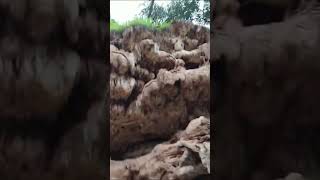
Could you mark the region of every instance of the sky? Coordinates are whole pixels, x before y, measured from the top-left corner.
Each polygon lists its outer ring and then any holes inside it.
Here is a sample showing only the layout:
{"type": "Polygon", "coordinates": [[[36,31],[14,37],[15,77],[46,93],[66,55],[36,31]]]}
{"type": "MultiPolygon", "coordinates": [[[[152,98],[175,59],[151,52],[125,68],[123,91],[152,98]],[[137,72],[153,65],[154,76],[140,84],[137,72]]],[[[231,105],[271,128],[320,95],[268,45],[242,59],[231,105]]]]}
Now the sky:
{"type": "MultiPolygon", "coordinates": [[[[110,12],[111,18],[116,20],[117,22],[122,23],[131,20],[137,15],[141,12],[142,8],[142,4],[146,1],[144,0],[111,0],[110,3],[110,12]]],[[[164,6],[168,4],[170,2],[167,0],[158,0],[155,2],[159,5],[163,5],[164,6]]]]}
{"type": "MultiPolygon", "coordinates": [[[[111,19],[113,19],[120,23],[123,23],[128,21],[134,19],[135,16],[138,16],[142,9],[143,8],[142,5],[146,0],[110,0],[110,13],[111,19]]],[[[166,6],[168,3],[169,5],[170,0],[156,0],[155,3],[159,4],[157,5],[166,6]]],[[[208,27],[209,27],[209,25],[205,25],[208,27]]],[[[201,0],[200,3],[202,4],[201,0]]]]}

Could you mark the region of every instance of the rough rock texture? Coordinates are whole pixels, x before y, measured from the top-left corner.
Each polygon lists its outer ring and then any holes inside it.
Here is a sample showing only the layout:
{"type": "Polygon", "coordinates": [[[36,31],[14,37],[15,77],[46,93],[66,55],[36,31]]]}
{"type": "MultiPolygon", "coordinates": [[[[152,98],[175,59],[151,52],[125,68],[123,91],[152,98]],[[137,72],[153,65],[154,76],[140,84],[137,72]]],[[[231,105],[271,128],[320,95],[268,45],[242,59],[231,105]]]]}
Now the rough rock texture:
{"type": "MultiPolygon", "coordinates": [[[[216,172],[217,179],[234,180],[271,180],[285,177],[291,172],[298,172],[308,179],[314,177],[319,177],[319,129],[320,125],[319,120],[320,115],[318,109],[320,100],[319,91],[319,64],[320,56],[319,52],[320,42],[320,7],[319,2],[313,1],[302,7],[294,14],[285,18],[277,19],[266,22],[262,19],[254,25],[241,24],[245,21],[250,22],[250,18],[246,19],[230,13],[228,20],[224,22],[221,28],[214,29],[214,36],[212,40],[213,52],[212,56],[214,77],[214,95],[216,99],[214,119],[216,129],[214,139],[215,152],[213,166],[216,172]]],[[[246,6],[240,3],[238,11],[246,6]]],[[[250,17],[256,17],[254,13],[250,17]]]]}
{"type": "Polygon", "coordinates": [[[186,180],[190,180],[202,174],[206,174],[210,173],[210,120],[202,116],[191,121],[185,130],[178,133],[169,141],[158,145],[149,153],[137,158],[120,161],[116,161],[110,160],[110,177],[112,178],[124,180],[137,179],[159,179],[163,180],[167,179],[186,180]]]}
{"type": "MultiPolygon", "coordinates": [[[[176,22],[167,31],[154,31],[141,27],[132,27],[124,31],[122,35],[116,34],[111,35],[110,50],[111,61],[110,92],[111,101],[110,106],[110,141],[111,159],[116,159],[121,160],[129,157],[136,158],[150,152],[150,150],[157,151],[159,150],[153,149],[156,144],[160,144],[164,141],[170,139],[176,132],[185,128],[189,124],[190,120],[203,116],[209,117],[210,89],[210,76],[209,30],[203,27],[193,25],[190,23],[176,22]],[[192,41],[194,45],[187,45],[190,49],[186,49],[186,41],[192,41]],[[177,31],[178,27],[182,31],[177,31]]],[[[147,169],[147,166],[139,167],[142,173],[148,174],[133,175],[137,178],[145,178],[155,174],[159,175],[163,172],[156,168],[159,164],[155,164],[153,168],[147,169]]],[[[175,145],[170,145],[168,151],[174,154],[177,150],[175,145]]],[[[151,151],[151,154],[140,158],[142,159],[151,158],[155,155],[151,151]]],[[[199,175],[207,171],[200,171],[193,176],[199,175]]],[[[199,166],[194,163],[194,168],[204,167],[204,165],[199,166]]],[[[163,151],[167,145],[164,145],[159,151],[163,151]]],[[[182,175],[175,178],[183,179],[184,175],[180,174],[182,175]]],[[[169,158],[169,153],[162,158],[169,158]]],[[[168,179],[167,175],[161,179],[168,179]]]]}
{"type": "Polygon", "coordinates": [[[105,1],[67,0],[0,0],[0,18],[2,24],[0,28],[0,144],[0,179],[71,179],[92,178],[101,179],[105,176],[106,156],[106,143],[105,96],[107,69],[105,57],[105,40],[107,27],[105,21],[105,1]]]}
{"type": "Polygon", "coordinates": [[[289,174],[285,177],[283,178],[279,178],[275,180],[305,180],[305,179],[301,174],[297,173],[291,173],[289,174]]]}

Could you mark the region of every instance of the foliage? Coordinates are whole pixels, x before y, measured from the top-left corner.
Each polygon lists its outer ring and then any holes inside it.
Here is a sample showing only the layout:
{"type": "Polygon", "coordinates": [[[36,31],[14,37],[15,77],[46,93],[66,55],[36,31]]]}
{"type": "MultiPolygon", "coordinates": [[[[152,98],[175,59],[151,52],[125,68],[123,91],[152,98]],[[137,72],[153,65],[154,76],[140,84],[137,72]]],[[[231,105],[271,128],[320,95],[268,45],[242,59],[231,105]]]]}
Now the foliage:
{"type": "Polygon", "coordinates": [[[205,24],[209,24],[210,22],[210,14],[211,16],[210,9],[210,0],[204,0],[203,5],[203,10],[198,11],[200,12],[197,16],[198,21],[203,23],[205,24]]]}
{"type": "Polygon", "coordinates": [[[118,23],[113,19],[111,19],[110,24],[110,31],[121,31],[123,28],[123,26],[118,23]]]}
{"type": "MultiPolygon", "coordinates": [[[[199,0],[171,0],[167,7],[163,7],[159,5],[155,2],[153,6],[153,10],[150,17],[153,21],[158,23],[165,22],[169,22],[175,20],[182,20],[195,21],[199,22],[203,24],[209,24],[210,22],[210,1],[208,0],[202,0],[201,4],[199,0]],[[200,6],[203,5],[202,7],[200,6]]],[[[140,14],[143,17],[145,17],[149,14],[149,10],[150,2],[146,2],[140,14]]]]}
{"type": "Polygon", "coordinates": [[[197,0],[172,0],[167,9],[168,16],[167,19],[186,20],[194,21],[195,19],[195,17],[199,7],[199,1],[197,0]]]}
{"type": "Polygon", "coordinates": [[[111,19],[110,24],[110,31],[119,32],[121,32],[125,30],[126,28],[134,26],[143,26],[147,28],[154,29],[162,30],[168,28],[171,24],[171,22],[155,22],[151,19],[145,18],[136,18],[132,20],[122,24],[120,24],[113,19],[111,19]]]}
{"type": "MultiPolygon", "coordinates": [[[[167,12],[165,8],[164,7],[159,5],[155,3],[153,7],[153,9],[150,17],[154,22],[159,23],[165,22],[165,19],[166,21],[168,14],[167,16],[167,12]]],[[[142,16],[146,16],[149,12],[149,7],[148,9],[149,4],[145,3],[144,6],[146,6],[142,9],[141,14],[142,16]]]]}

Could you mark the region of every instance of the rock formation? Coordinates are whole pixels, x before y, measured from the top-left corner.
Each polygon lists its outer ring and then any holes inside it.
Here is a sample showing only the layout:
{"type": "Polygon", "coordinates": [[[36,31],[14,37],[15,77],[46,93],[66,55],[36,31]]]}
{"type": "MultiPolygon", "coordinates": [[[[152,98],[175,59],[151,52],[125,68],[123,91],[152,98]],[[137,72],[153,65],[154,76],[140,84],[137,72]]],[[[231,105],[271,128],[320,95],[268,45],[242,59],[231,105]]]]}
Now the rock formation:
{"type": "Polygon", "coordinates": [[[209,173],[209,156],[200,153],[200,149],[208,153],[210,148],[209,121],[210,87],[210,71],[209,32],[207,28],[184,22],[177,22],[165,31],[150,30],[143,27],[132,27],[127,29],[121,34],[113,33],[110,39],[111,72],[110,79],[110,126],[111,176],[120,175],[120,179],[141,179],[145,178],[176,179],[192,179],[200,175],[205,175],[209,173]],[[194,131],[183,141],[184,135],[174,135],[187,127],[188,123],[191,128],[197,128],[204,133],[199,134],[194,131]],[[184,165],[185,158],[190,160],[184,165]],[[192,158],[195,153],[197,160],[192,158]],[[205,125],[200,125],[203,120],[205,125]],[[202,146],[199,150],[196,146],[202,146]],[[157,161],[163,159],[163,163],[157,161]],[[125,160],[130,157],[134,159],[125,160]]]}
{"type": "Polygon", "coordinates": [[[105,1],[97,0],[92,1],[82,0],[0,0],[0,7],[1,11],[0,16],[2,24],[0,30],[0,125],[0,175],[1,179],[104,179],[107,160],[106,152],[107,146],[106,140],[105,95],[107,71],[105,52],[105,42],[107,26],[105,22],[106,14],[105,1]]]}
{"type": "MultiPolygon", "coordinates": [[[[319,129],[320,125],[319,120],[320,115],[318,110],[319,100],[319,64],[320,6],[319,1],[309,0],[301,2],[301,6],[296,8],[293,14],[289,13],[285,16],[280,16],[266,20],[257,12],[253,10],[251,16],[241,16],[238,12],[244,12],[255,6],[245,5],[243,1],[239,1],[240,5],[233,5],[235,13],[225,11],[221,3],[221,14],[216,17],[221,19],[221,26],[215,28],[212,41],[213,51],[212,57],[213,63],[214,83],[213,92],[216,99],[214,119],[216,129],[213,141],[215,149],[213,166],[215,170],[217,179],[234,180],[271,180],[285,177],[292,172],[298,172],[306,178],[319,177],[319,129]],[[222,15],[229,17],[222,19],[222,15]],[[241,8],[250,8],[245,10],[241,8]]],[[[279,8],[276,4],[268,5],[255,1],[269,13],[279,8]]],[[[295,179],[293,176],[284,179],[295,179]]],[[[282,14],[287,14],[283,10],[282,14]]]]}
{"type": "Polygon", "coordinates": [[[173,179],[182,180],[193,179],[200,175],[202,175],[210,173],[210,134],[208,133],[210,130],[210,120],[202,116],[193,120],[192,120],[184,131],[180,131],[167,142],[156,145],[148,154],[133,159],[129,159],[121,161],[116,161],[110,160],[110,175],[112,178],[116,178],[124,180],[137,179],[173,179]]]}

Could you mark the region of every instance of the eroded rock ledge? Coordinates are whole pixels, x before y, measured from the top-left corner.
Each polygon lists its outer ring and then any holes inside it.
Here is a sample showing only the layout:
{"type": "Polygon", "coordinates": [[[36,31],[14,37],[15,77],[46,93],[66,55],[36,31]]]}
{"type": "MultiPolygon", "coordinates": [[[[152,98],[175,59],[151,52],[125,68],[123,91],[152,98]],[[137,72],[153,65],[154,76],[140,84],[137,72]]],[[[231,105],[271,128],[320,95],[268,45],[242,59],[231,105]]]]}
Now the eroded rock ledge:
{"type": "Polygon", "coordinates": [[[192,120],[184,131],[180,131],[169,141],[158,145],[149,153],[137,158],[120,161],[116,161],[110,160],[110,178],[117,178],[122,180],[139,179],[146,179],[150,178],[164,180],[168,179],[185,180],[193,179],[197,176],[210,173],[210,120],[202,116],[196,119],[192,120]]]}

